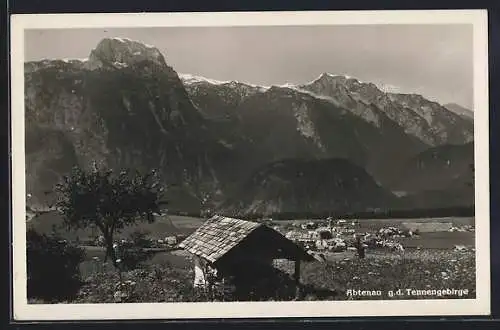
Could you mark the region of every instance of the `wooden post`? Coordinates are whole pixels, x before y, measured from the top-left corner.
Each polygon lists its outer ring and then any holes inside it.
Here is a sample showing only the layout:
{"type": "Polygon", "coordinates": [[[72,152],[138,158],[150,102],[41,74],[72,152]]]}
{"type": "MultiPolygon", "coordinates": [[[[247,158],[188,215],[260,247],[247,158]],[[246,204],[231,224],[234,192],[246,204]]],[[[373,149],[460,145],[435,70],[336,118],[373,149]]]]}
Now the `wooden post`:
{"type": "Polygon", "coordinates": [[[295,268],[294,271],[294,276],[296,288],[296,299],[300,298],[300,259],[296,259],[294,263],[295,268]]]}

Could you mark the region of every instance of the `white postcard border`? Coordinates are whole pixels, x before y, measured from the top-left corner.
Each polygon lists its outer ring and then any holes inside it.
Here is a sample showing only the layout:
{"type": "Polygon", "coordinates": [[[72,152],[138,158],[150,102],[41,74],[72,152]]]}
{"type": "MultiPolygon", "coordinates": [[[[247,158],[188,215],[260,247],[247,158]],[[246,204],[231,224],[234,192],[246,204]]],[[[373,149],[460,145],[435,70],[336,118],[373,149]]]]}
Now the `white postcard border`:
{"type": "Polygon", "coordinates": [[[445,10],[427,11],[414,11],[279,12],[195,13],[137,13],[115,14],[35,14],[11,16],[11,82],[12,200],[13,260],[13,316],[15,320],[96,320],[119,319],[166,319],[304,317],[409,316],[490,315],[489,174],[488,38],[487,31],[487,10],[445,10]],[[26,277],[25,168],[24,137],[24,29],[94,28],[192,26],[245,26],[358,25],[362,24],[473,24],[474,64],[475,202],[476,230],[476,299],[460,299],[377,301],[279,302],[142,303],[138,304],[77,304],[35,305],[27,303],[26,277]]]}

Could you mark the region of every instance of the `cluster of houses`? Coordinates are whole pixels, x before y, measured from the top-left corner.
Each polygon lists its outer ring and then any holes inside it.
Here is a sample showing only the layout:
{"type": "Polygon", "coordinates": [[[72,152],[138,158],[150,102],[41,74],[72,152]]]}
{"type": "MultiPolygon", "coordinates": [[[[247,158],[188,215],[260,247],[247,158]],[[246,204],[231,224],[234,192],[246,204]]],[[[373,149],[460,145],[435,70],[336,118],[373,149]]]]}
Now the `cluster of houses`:
{"type": "Polygon", "coordinates": [[[173,236],[168,236],[163,239],[151,240],[153,242],[151,242],[153,246],[156,245],[159,247],[167,246],[168,247],[172,247],[177,245],[179,241],[180,241],[185,237],[182,237],[182,238],[176,235],[171,235],[173,236]]]}
{"type": "Polygon", "coordinates": [[[339,220],[335,221],[329,220],[326,227],[323,223],[310,222],[299,224],[294,224],[295,228],[283,234],[288,239],[298,244],[307,250],[312,251],[317,251],[342,252],[348,250],[354,250],[355,242],[359,240],[365,248],[385,248],[394,251],[404,251],[404,247],[393,239],[403,237],[410,237],[418,235],[418,231],[415,232],[411,230],[392,227],[382,228],[373,233],[363,233],[356,230],[359,225],[359,221],[353,221],[339,220]]]}
{"type": "Polygon", "coordinates": [[[355,228],[359,223],[356,221],[347,222],[346,220],[339,220],[335,221],[327,218],[327,221],[318,222],[294,223],[292,225],[293,229],[285,233],[284,236],[288,239],[298,244],[307,250],[341,252],[347,249],[348,245],[343,237],[352,235],[356,232],[355,228]]]}
{"type": "Polygon", "coordinates": [[[455,245],[454,247],[454,251],[461,252],[467,252],[473,250],[471,251],[475,251],[475,249],[471,247],[469,247],[465,245],[455,245]]]}
{"type": "Polygon", "coordinates": [[[456,227],[454,226],[449,229],[448,231],[451,232],[474,232],[475,229],[474,228],[472,225],[464,225],[466,226],[456,227]]]}

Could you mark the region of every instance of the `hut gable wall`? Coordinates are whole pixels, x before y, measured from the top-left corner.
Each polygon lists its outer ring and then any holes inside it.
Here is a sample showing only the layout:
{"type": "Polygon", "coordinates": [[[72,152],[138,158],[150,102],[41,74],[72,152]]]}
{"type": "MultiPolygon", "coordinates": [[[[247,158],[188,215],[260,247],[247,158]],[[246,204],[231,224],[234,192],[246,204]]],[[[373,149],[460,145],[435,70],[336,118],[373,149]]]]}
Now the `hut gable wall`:
{"type": "Polygon", "coordinates": [[[194,287],[198,287],[207,285],[206,284],[205,265],[206,262],[198,256],[194,256],[193,260],[194,262],[194,287]]]}

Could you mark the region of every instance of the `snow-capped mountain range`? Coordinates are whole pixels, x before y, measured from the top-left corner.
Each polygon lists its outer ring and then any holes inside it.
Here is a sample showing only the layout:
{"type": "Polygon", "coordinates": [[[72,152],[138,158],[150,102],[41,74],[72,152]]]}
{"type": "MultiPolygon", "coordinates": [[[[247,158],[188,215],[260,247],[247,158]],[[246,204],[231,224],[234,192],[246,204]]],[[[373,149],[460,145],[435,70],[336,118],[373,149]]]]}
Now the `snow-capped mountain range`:
{"type": "MultiPolygon", "coordinates": [[[[404,168],[422,158],[431,169],[434,157],[416,157],[430,148],[449,153],[448,149],[440,146],[456,145],[459,149],[473,141],[473,122],[420,95],[388,92],[374,84],[346,76],[323,73],[311,82],[276,86],[261,86],[235,81],[219,81],[190,74],[178,74],[157,48],[125,38],[104,38],[90,53],[88,59],[45,60],[25,63],[25,77],[27,192],[34,197],[30,200],[42,203],[47,190],[74,165],[84,166],[92,160],[97,160],[113,168],[159,169],[171,191],[172,209],[187,210],[200,209],[201,196],[209,195],[213,206],[237,212],[285,211],[294,205],[303,205],[307,208],[339,207],[344,210],[374,208],[375,194],[383,194],[383,207],[403,207],[390,191],[395,187],[417,194],[426,189],[425,185],[405,184],[404,168]],[[325,171],[338,171],[343,174],[328,176],[332,181],[321,185],[321,190],[307,196],[303,190],[313,189],[313,185],[300,181],[321,182],[317,174],[325,171]],[[329,203],[333,197],[345,196],[341,202],[329,203]],[[309,177],[291,180],[300,172],[309,177]],[[240,200],[228,202],[230,196],[241,196],[240,200]]],[[[454,152],[453,161],[467,163],[474,160],[469,152],[454,152]]],[[[448,205],[445,184],[433,189],[444,189],[440,199],[441,205],[448,205]]],[[[433,172],[422,171],[425,182],[432,182],[433,172]]],[[[470,203],[469,194],[464,200],[454,196],[453,202],[470,203]]],[[[454,176],[461,175],[465,166],[455,166],[454,176]]],[[[449,172],[440,168],[436,173],[442,176],[449,172]]],[[[405,200],[404,207],[411,207],[412,201],[405,200]]]]}
{"type": "MultiPolygon", "coordinates": [[[[291,89],[301,94],[307,94],[313,97],[330,102],[337,106],[343,107],[372,123],[378,125],[378,114],[371,106],[375,106],[391,119],[404,128],[406,132],[433,146],[448,143],[457,144],[470,142],[473,138],[472,124],[463,122],[462,118],[436,102],[431,101],[418,94],[408,94],[385,92],[374,84],[363,82],[353,77],[323,73],[317,79],[305,84],[288,84],[268,86],[261,86],[235,81],[220,81],[189,74],[179,74],[180,78],[193,99],[197,98],[198,93],[205,93],[210,89],[219,88],[219,95],[226,88],[238,90],[242,98],[248,97],[257,93],[265,93],[273,89],[291,89]],[[463,125],[467,126],[465,130],[461,130],[463,125]]],[[[226,91],[226,97],[230,98],[235,96],[226,91]]],[[[224,98],[224,94],[219,96],[224,98]]]]}

